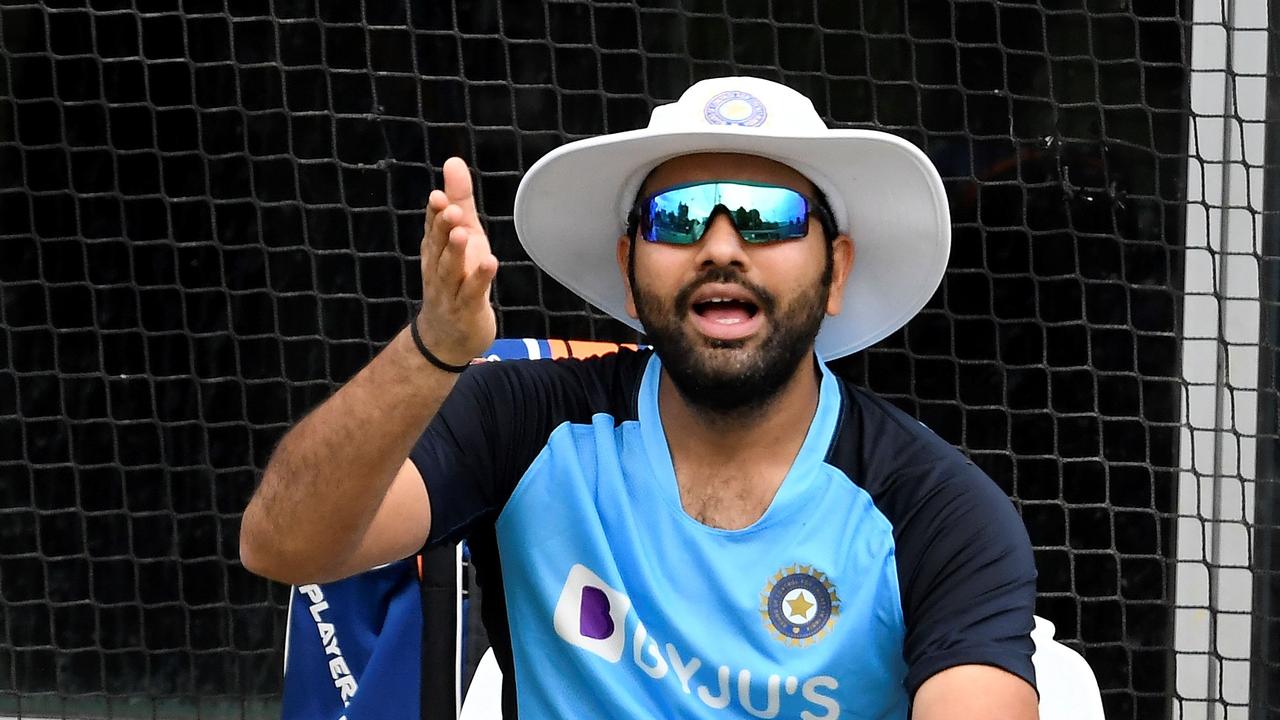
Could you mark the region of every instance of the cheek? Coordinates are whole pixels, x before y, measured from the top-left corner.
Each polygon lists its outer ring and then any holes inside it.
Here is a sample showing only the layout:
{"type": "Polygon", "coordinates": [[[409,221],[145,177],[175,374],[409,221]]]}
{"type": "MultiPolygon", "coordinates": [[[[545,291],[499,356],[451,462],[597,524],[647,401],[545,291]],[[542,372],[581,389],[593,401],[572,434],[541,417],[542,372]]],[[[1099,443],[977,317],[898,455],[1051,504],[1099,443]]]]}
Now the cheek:
{"type": "Polygon", "coordinates": [[[670,288],[679,286],[678,279],[682,277],[688,265],[688,259],[683,257],[685,249],[662,245],[646,244],[638,247],[634,259],[634,273],[635,283],[650,294],[662,293],[670,288]]]}
{"type": "Polygon", "coordinates": [[[821,280],[826,268],[826,250],[824,246],[807,243],[800,244],[780,243],[758,247],[759,253],[753,257],[754,266],[766,278],[766,282],[783,292],[789,292],[810,287],[821,280]]]}

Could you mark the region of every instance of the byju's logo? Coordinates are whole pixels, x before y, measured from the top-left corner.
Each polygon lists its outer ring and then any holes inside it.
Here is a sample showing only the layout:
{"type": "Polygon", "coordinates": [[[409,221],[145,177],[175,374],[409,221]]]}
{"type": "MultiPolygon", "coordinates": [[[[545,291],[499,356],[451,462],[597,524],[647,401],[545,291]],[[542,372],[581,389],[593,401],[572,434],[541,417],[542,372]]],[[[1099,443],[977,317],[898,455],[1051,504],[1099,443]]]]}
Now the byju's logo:
{"type": "Polygon", "coordinates": [[[592,571],[581,564],[575,564],[570,570],[554,612],[554,626],[558,635],[567,642],[596,654],[612,663],[618,662],[624,650],[625,638],[625,620],[632,603],[627,596],[611,587],[592,571]]]}
{"type": "MultiPolygon", "coordinates": [[[[714,710],[742,711],[757,718],[797,717],[812,720],[826,720],[841,717],[837,678],[825,674],[808,677],[787,676],[706,660],[650,634],[638,616],[632,624],[630,659],[635,667],[599,668],[590,671],[599,681],[622,682],[623,674],[639,669],[644,674],[631,677],[651,679],[661,684],[674,707],[697,701],[714,710]]],[[[557,634],[565,641],[617,665],[626,651],[627,635],[626,621],[632,605],[631,600],[580,563],[571,567],[555,609],[553,623],[557,634]]],[[[806,617],[804,629],[828,622],[831,602],[824,584],[806,585],[802,583],[782,594],[793,601],[792,613],[806,617]],[[803,603],[826,597],[824,609],[802,608],[803,603]],[[796,593],[797,588],[809,594],[796,593]]],[[[768,663],[766,657],[745,658],[745,662],[768,663]]]]}

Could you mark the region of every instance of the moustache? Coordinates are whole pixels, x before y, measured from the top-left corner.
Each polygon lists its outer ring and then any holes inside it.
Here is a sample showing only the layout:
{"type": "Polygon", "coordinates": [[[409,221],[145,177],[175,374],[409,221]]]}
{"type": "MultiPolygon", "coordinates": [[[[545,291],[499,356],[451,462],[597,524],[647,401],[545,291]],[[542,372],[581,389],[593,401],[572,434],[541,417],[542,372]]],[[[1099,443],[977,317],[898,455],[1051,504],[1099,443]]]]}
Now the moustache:
{"type": "Polygon", "coordinates": [[[678,312],[689,310],[691,297],[698,289],[707,284],[717,283],[737,285],[746,289],[754,296],[761,312],[767,315],[772,315],[777,305],[776,297],[764,288],[746,279],[741,272],[731,267],[721,267],[710,268],[700,276],[683,287],[675,296],[674,307],[678,312]]]}

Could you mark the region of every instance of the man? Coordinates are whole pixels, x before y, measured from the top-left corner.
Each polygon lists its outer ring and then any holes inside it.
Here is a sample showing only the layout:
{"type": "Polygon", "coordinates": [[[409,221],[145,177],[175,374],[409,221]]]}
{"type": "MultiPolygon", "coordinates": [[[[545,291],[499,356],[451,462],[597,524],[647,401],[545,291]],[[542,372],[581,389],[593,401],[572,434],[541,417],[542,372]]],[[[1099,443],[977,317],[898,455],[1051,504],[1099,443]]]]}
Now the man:
{"type": "Polygon", "coordinates": [[[622,352],[591,361],[521,362],[466,366],[496,335],[488,294],[497,267],[476,214],[467,167],[455,158],[445,164],[445,190],[431,193],[422,248],[423,306],[415,321],[349,383],[284,437],[244,518],[241,559],[253,571],[291,583],[331,580],[410,554],[426,543],[470,537],[498,552],[475,552],[487,599],[505,594],[506,615],[491,612],[487,624],[504,670],[506,715],[532,717],[744,717],[972,719],[1037,717],[1031,640],[1034,570],[1026,530],[994,484],[943,441],[891,405],[834,377],[820,361],[859,350],[900,327],[926,302],[941,278],[949,247],[948,215],[937,173],[917,149],[881,132],[827,130],[807,99],[783,86],[753,78],[722,78],[694,84],[677,103],[655,109],[649,128],[567,144],[539,161],[523,179],[515,204],[516,227],[530,256],[553,276],[614,317],[643,328],[655,352],[622,352]]]}

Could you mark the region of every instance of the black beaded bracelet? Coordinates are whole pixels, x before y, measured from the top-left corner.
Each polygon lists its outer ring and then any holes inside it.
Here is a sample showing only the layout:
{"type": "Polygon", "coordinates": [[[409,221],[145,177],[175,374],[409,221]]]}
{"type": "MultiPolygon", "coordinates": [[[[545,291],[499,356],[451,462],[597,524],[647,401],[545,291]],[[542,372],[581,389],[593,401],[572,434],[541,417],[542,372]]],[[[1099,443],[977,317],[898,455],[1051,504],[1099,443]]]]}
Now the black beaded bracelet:
{"type": "Polygon", "coordinates": [[[459,365],[453,365],[445,362],[433,354],[425,345],[421,337],[417,324],[416,314],[410,323],[411,336],[417,348],[426,360],[439,369],[448,372],[457,374],[463,372],[470,366],[470,362],[459,365]]]}

